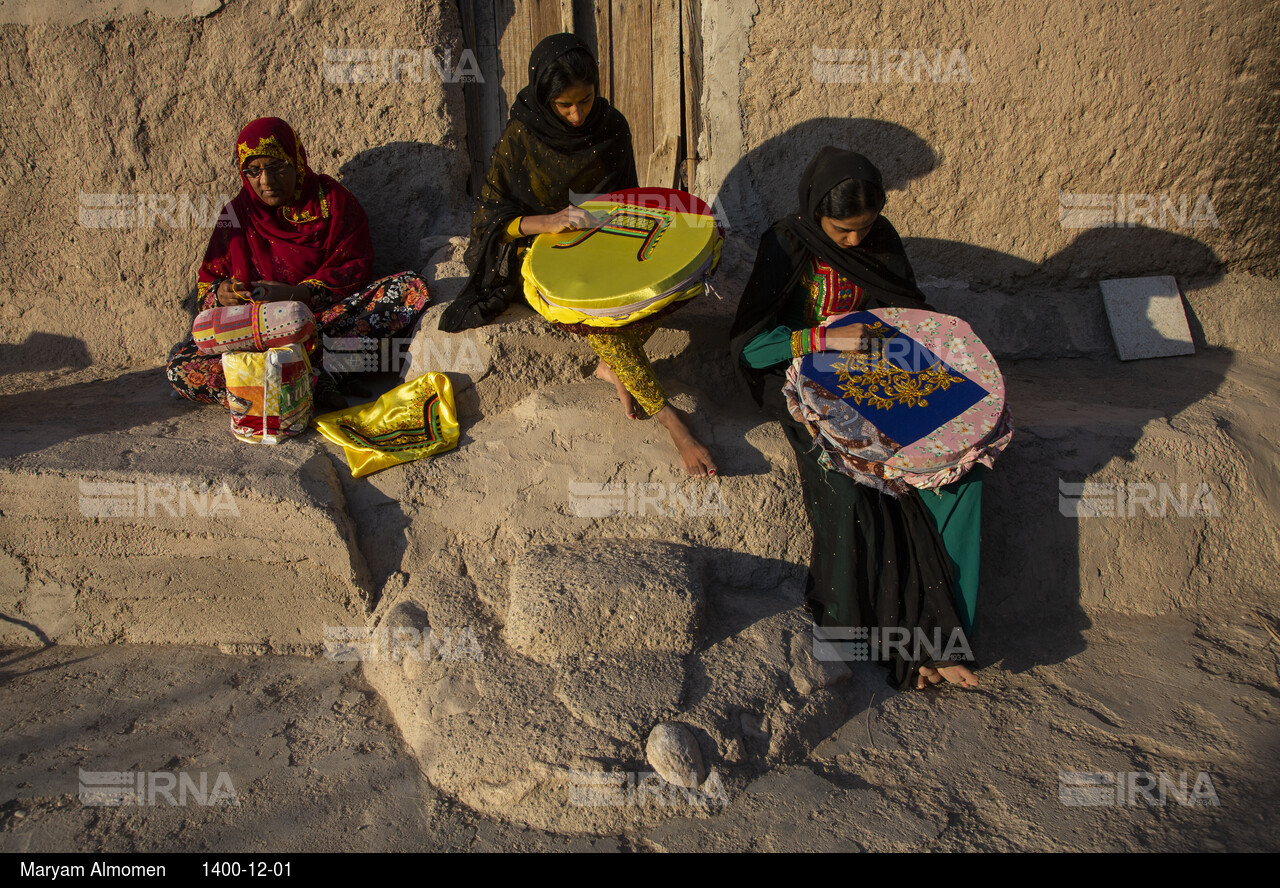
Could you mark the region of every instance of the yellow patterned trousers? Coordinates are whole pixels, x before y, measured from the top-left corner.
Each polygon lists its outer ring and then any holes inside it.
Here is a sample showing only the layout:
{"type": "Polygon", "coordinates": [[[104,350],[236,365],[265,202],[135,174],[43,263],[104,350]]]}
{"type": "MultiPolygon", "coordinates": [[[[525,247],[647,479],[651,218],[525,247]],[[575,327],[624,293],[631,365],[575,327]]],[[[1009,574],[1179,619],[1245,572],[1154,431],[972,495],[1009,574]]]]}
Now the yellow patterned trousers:
{"type": "Polygon", "coordinates": [[[617,333],[601,334],[589,334],[585,337],[600,359],[613,370],[639,405],[649,416],[653,416],[665,406],[666,395],[644,350],[644,345],[658,326],[657,320],[628,326],[617,333]]]}

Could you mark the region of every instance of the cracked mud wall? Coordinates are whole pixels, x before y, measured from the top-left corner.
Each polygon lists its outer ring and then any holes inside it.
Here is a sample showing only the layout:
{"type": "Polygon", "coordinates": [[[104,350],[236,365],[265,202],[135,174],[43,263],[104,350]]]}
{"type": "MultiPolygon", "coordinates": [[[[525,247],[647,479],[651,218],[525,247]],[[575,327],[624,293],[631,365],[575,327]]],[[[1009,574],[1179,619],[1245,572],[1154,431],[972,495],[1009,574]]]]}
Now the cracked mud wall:
{"type": "Polygon", "coordinates": [[[1196,274],[1230,271],[1274,276],[1280,269],[1280,190],[1275,179],[1280,70],[1276,49],[1280,8],[1260,0],[1216,5],[1114,0],[1067,7],[963,1],[940,6],[898,2],[871,4],[733,1],[702,4],[705,71],[698,191],[719,194],[732,226],[751,236],[794,208],[798,174],[821,144],[837,144],[865,152],[882,168],[890,188],[887,213],[906,239],[918,273],[999,285],[1033,276],[1058,282],[1155,273],[1196,274]],[[1109,204],[1124,228],[1072,227],[1096,218],[1109,204]]]}
{"type": "Polygon", "coordinates": [[[420,241],[431,232],[457,230],[469,214],[461,89],[420,60],[449,56],[456,71],[462,48],[456,3],[379,3],[372,0],[205,0],[116,3],[6,2],[0,4],[0,204],[3,253],[0,262],[0,372],[159,363],[190,324],[182,300],[191,292],[219,205],[241,187],[231,159],[235,135],[255,116],[282,116],[298,131],[314,170],[334,176],[355,194],[370,217],[378,274],[421,266],[420,241]],[[341,82],[341,74],[325,76],[325,48],[374,50],[358,74],[370,82],[341,82]],[[117,218],[131,227],[86,228],[109,199],[127,204],[117,218]],[[400,70],[392,70],[390,53],[398,48],[420,54],[399,56],[400,70]]]}
{"type": "MultiPolygon", "coordinates": [[[[719,196],[732,230],[749,238],[793,207],[795,180],[816,147],[829,141],[858,147],[882,165],[891,185],[889,209],[922,276],[1000,286],[1035,277],[1067,282],[1139,274],[1278,273],[1280,199],[1274,177],[1280,11],[1262,0],[1207,6],[1113,0],[1070,9],[964,2],[926,9],[899,2],[877,5],[725,0],[701,3],[704,78],[697,192],[719,196]],[[1123,222],[1155,222],[1147,227],[1073,228],[1091,209],[1063,205],[1091,194],[1123,222]]],[[[457,64],[462,49],[456,3],[284,0],[131,0],[119,3],[5,0],[0,3],[0,102],[0,225],[5,232],[0,273],[0,370],[53,370],[159,362],[188,324],[181,300],[191,292],[217,203],[239,187],[228,157],[235,132],[254,115],[277,114],[295,123],[317,170],[336,176],[355,192],[371,216],[379,273],[422,265],[419,244],[425,235],[462,232],[469,209],[461,89],[412,60],[397,73],[384,53],[404,48],[457,64]],[[338,83],[324,77],[325,48],[374,50],[370,82],[338,83]],[[80,211],[101,209],[101,195],[122,195],[140,228],[89,228],[80,211]]]]}

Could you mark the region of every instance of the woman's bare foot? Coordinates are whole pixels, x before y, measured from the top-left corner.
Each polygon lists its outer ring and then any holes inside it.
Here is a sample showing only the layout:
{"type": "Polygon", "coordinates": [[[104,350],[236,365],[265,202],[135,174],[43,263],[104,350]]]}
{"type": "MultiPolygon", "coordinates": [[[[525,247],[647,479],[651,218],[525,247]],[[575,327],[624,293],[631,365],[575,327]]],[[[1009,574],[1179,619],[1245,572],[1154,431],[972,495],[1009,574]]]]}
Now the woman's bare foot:
{"type": "Polygon", "coordinates": [[[689,474],[697,476],[712,476],[716,474],[717,468],[707,448],[697,441],[684,421],[683,414],[667,403],[654,417],[661,424],[667,429],[680,455],[686,470],[689,474]]]}
{"type": "Polygon", "coordinates": [[[616,388],[618,397],[628,418],[636,419],[636,404],[633,397],[615,372],[604,362],[600,360],[594,374],[596,377],[613,384],[616,388]]]}
{"type": "Polygon", "coordinates": [[[962,664],[957,664],[952,666],[939,666],[935,667],[921,666],[918,673],[916,688],[921,689],[945,682],[967,688],[973,688],[978,686],[978,679],[972,671],[962,664]]]}

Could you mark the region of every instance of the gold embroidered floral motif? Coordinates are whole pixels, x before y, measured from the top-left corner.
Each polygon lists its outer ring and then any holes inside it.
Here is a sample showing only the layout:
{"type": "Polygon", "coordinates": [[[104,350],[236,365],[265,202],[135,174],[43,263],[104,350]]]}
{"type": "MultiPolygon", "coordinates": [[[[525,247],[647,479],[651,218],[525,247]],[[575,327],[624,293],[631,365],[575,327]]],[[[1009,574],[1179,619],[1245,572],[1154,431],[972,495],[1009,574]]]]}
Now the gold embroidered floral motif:
{"type": "Polygon", "coordinates": [[[237,154],[240,166],[243,167],[247,158],[255,156],[270,156],[288,162],[297,168],[296,159],[290,156],[275,136],[269,135],[259,140],[257,147],[251,147],[247,142],[237,143],[237,154]]]}
{"type": "MultiPolygon", "coordinates": [[[[841,397],[852,400],[859,405],[865,404],[884,410],[897,406],[928,406],[928,396],[937,391],[945,391],[952,385],[963,381],[963,377],[956,376],[940,361],[919,373],[899,368],[887,359],[885,347],[877,347],[869,351],[846,352],[832,368],[839,381],[841,397]]],[[[882,325],[876,324],[867,329],[883,343],[889,341],[883,337],[887,331],[882,325]]]]}
{"type": "MultiPolygon", "coordinates": [[[[294,224],[301,224],[314,221],[320,218],[329,218],[330,214],[328,197],[324,190],[323,181],[318,186],[317,196],[319,200],[320,217],[301,208],[284,207],[281,211],[285,218],[294,224]]],[[[295,200],[297,197],[297,192],[295,192],[295,200]]]]}

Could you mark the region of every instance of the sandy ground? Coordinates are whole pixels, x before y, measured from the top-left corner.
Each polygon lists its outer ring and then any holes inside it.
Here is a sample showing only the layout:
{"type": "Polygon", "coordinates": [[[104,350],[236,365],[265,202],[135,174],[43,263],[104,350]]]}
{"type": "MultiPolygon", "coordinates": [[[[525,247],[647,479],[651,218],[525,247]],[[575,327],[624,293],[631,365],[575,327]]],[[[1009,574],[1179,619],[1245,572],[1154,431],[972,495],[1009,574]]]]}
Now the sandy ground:
{"type": "MultiPolygon", "coordinates": [[[[1112,617],[1083,630],[1085,649],[1054,664],[1008,669],[1035,648],[1041,661],[1053,659],[1051,627],[1010,643],[1002,660],[984,670],[979,691],[893,694],[870,666],[857,668],[850,691],[864,703],[804,764],[764,774],[713,813],[675,818],[658,826],[607,837],[567,837],[482,818],[431,789],[357,665],[316,658],[227,656],[204,648],[131,646],[5,650],[0,668],[0,851],[78,851],[783,850],[1081,850],[1280,850],[1280,778],[1275,767],[1280,645],[1247,617],[1229,625],[1184,619],[1112,617]],[[99,807],[80,803],[80,771],[177,772],[228,776],[239,805],[200,805],[194,791],[185,805],[99,807]],[[1167,787],[1163,797],[1120,789],[1122,804],[1066,805],[1063,782],[1082,772],[1145,772],[1186,780],[1186,805],[1167,787]]],[[[667,804],[662,794],[637,793],[636,804],[667,804]]]]}
{"type": "MultiPolygon", "coordinates": [[[[0,647],[0,851],[1280,850],[1280,632],[1273,579],[1276,386],[1270,349],[1207,349],[1193,358],[1119,365],[1113,358],[1009,361],[1005,367],[1022,437],[992,475],[980,689],[893,693],[875,666],[860,664],[837,690],[847,713],[809,752],[781,760],[752,752],[732,768],[724,796],[698,806],[644,780],[617,798],[621,826],[597,836],[552,834],[512,819],[484,815],[424,779],[423,759],[471,767],[465,746],[485,747],[486,737],[432,749],[414,696],[373,690],[371,664],[157,642],[0,647]],[[1057,511],[1058,480],[1208,477],[1223,506],[1223,520],[1105,524],[1068,522],[1057,511]],[[114,807],[85,804],[86,773],[124,772],[232,786],[238,805],[209,805],[207,793],[114,807]]],[[[407,583],[426,591],[427,608],[454,606],[442,596],[451,549],[460,545],[474,590],[459,597],[501,616],[500,565],[517,563],[516,537],[565,543],[585,531],[565,514],[564,479],[668,478],[661,436],[627,435],[604,384],[592,380],[576,343],[532,333],[524,320],[491,334],[496,369],[473,393],[466,394],[464,446],[438,458],[355,482],[308,437],[272,454],[242,450],[225,434],[225,415],[171,401],[158,369],[105,367],[0,377],[10,425],[10,508],[1,518],[33,553],[47,551],[40,527],[63,523],[51,496],[25,527],[14,491],[35,499],[86,466],[162,465],[186,472],[175,453],[243,468],[281,510],[311,501],[270,474],[323,465],[342,491],[375,590],[391,603],[407,583]],[[522,453],[548,436],[559,461],[548,467],[522,453]]],[[[708,588],[713,630],[692,656],[781,622],[799,588],[780,566],[802,563],[804,546],[763,536],[738,538],[739,521],[589,528],[593,536],[677,539],[742,563],[754,595],[735,600],[732,585],[708,588]]],[[[795,502],[768,485],[785,482],[791,456],[751,420],[710,400],[705,421],[725,459],[746,466],[739,478],[726,471],[726,497],[750,497],[773,523],[795,502]]],[[[715,391],[728,386],[681,327],[660,348],[687,356],[675,374],[715,391]]],[[[806,698],[790,686],[778,686],[766,710],[780,723],[806,698]]],[[[79,547],[133,578],[118,557],[113,537],[79,547]]],[[[685,716],[726,670],[686,683],[685,716]]],[[[78,561],[38,556],[77,585],[78,561]]],[[[492,681],[485,707],[520,696],[492,681]]],[[[137,641],[126,618],[116,640],[137,641]]]]}
{"type": "MultiPolygon", "coordinates": [[[[939,17],[891,4],[857,9],[859,28],[820,4],[702,3],[697,193],[718,193],[735,230],[717,281],[730,301],[692,306],[649,344],[664,376],[670,371],[728,466],[721,479],[737,512],[720,523],[575,525],[563,482],[675,483],[666,441],[647,430],[624,439],[610,394],[590,387],[586,348],[520,320],[479,336],[483,372],[465,393],[464,446],[434,462],[354,483],[336,456],[313,442],[247,457],[226,434],[225,419],[173,403],[154,365],[190,323],[182,305],[208,234],[205,220],[155,220],[157,201],[216,207],[236,187],[224,143],[251,112],[288,113],[320,171],[339,177],[369,210],[382,273],[414,266],[466,221],[463,89],[432,77],[355,84],[320,75],[330,48],[417,46],[436,54],[460,44],[455,4],[264,2],[0,2],[8,114],[0,123],[0,220],[9,274],[0,285],[0,651],[0,850],[1033,850],[1275,850],[1279,845],[1275,718],[1280,681],[1280,478],[1276,331],[1277,277],[1276,181],[1267,164],[1275,119],[1274,5],[1253,1],[1207,12],[1194,5],[1105,3],[1024,15],[960,0],[939,17]],[[1005,367],[1019,435],[989,485],[984,611],[997,616],[980,642],[981,690],[892,694],[872,667],[860,668],[837,691],[847,712],[818,745],[784,761],[742,756],[722,805],[660,818],[641,808],[676,803],[659,793],[632,793],[616,830],[594,837],[557,835],[481,814],[426,781],[424,759],[487,760],[464,741],[431,748],[415,695],[379,695],[375,669],[295,653],[316,646],[318,618],[360,620],[375,599],[444,610],[463,599],[496,626],[521,542],[655,536],[710,554],[755,581],[707,590],[716,625],[690,658],[744,639],[794,604],[768,585],[803,561],[790,450],[743,411],[714,403],[729,390],[722,339],[763,224],[793,209],[796,170],[821,143],[856,145],[882,164],[913,263],[940,309],[971,319],[1005,367]],[[244,526],[92,525],[75,508],[78,479],[200,481],[207,466],[237,480],[244,526]],[[1199,353],[1192,359],[1118,365],[1092,280],[1157,272],[1179,275],[1199,353]],[[1224,520],[1068,523],[1057,510],[1058,483],[1088,478],[1111,484],[1210,480],[1224,520]],[[871,48],[964,46],[961,82],[886,76],[854,84],[815,67],[820,48],[855,48],[861,33],[871,48]],[[84,772],[228,780],[240,804],[100,807],[81,801],[84,772]],[[282,562],[300,591],[253,612],[227,594],[221,623],[192,588],[266,589],[282,562]],[[1064,217],[1075,199],[1114,195],[1130,214],[1116,226],[1072,228],[1064,217]],[[1209,201],[1214,222],[1135,218],[1135,204],[1209,201]],[[138,217],[119,228],[82,221],[98,197],[138,198],[138,217]],[[554,465],[521,456],[531,441],[555,452],[554,465]]],[[[781,665],[764,707],[722,688],[722,699],[782,722],[809,703],[786,680],[791,649],[776,630],[763,646],[781,665]]],[[[495,713],[516,687],[560,715],[546,689],[502,675],[484,705],[495,713]]],[[[677,687],[693,699],[733,683],[733,669],[711,668],[677,687]]],[[[564,765],[513,716],[503,738],[564,765]]]]}

